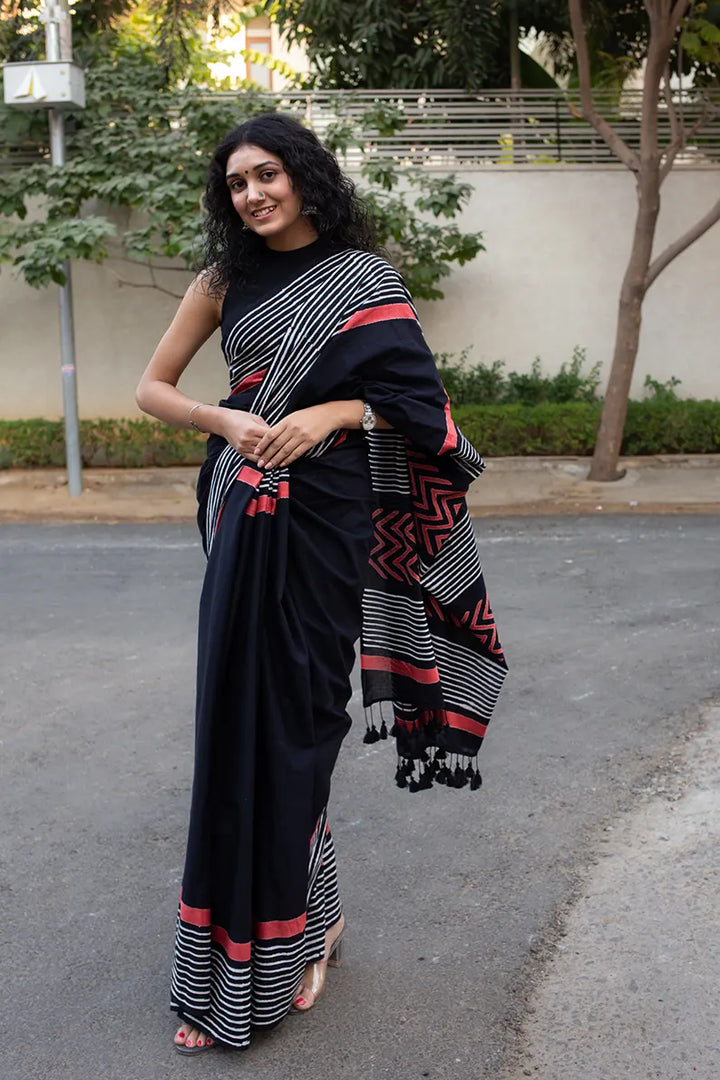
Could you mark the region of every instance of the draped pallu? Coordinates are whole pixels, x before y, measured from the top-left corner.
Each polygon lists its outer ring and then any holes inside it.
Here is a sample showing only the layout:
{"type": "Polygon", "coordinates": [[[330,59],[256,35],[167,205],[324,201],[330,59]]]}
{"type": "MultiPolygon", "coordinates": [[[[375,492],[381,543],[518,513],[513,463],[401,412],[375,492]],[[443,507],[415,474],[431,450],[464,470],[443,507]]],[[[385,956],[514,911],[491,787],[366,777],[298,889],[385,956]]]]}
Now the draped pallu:
{"type": "Polygon", "coordinates": [[[378,256],[353,250],[332,252],[319,241],[278,287],[248,306],[229,291],[223,309],[223,349],[228,363],[231,394],[222,405],[251,411],[272,425],[290,412],[326,401],[363,398],[393,427],[390,431],[332,433],[291,467],[261,471],[220,438],[211,435],[198,486],[200,527],[208,560],[200,607],[195,762],[187,856],[177,923],[171,1004],[177,1013],[229,1047],[247,1046],[252,1028],[272,1026],[286,1015],[306,963],[322,957],[325,933],[341,916],[334,853],[326,812],[332,769],[350,722],[346,712],[355,641],[361,636],[362,689],[370,720],[365,741],[395,736],[398,754],[396,783],[415,792],[433,785],[479,787],[476,757],[506,672],[465,501],[467,487],[485,465],[451,418],[449,404],[405,286],[397,273],[378,256]],[[387,725],[381,706],[387,701],[392,714],[387,725]]]}

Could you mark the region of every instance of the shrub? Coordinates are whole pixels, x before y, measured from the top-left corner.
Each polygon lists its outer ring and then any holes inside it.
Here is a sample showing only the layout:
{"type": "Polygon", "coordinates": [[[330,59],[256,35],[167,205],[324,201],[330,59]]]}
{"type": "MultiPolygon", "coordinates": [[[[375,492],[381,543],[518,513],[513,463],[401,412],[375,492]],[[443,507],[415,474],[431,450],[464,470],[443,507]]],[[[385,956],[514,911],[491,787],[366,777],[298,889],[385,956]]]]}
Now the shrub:
{"type": "Polygon", "coordinates": [[[540,357],[534,360],[529,373],[504,372],[504,361],[496,361],[490,366],[480,363],[468,364],[469,349],[462,350],[457,360],[453,354],[441,353],[436,358],[443,382],[454,405],[477,404],[513,404],[533,405],[545,402],[597,402],[600,366],[596,364],[586,370],[587,359],[585,350],[576,345],[570,362],[564,362],[555,376],[543,376],[540,357]]]}
{"type": "MultiPolygon", "coordinates": [[[[80,420],[80,436],[82,463],[86,466],[137,467],[150,466],[195,465],[203,460],[206,437],[191,430],[172,428],[150,420],[112,419],[80,420]]],[[[63,467],[65,462],[64,427],[62,421],[33,419],[16,421],[0,421],[0,467],[63,467]]]]}
{"type": "MultiPolygon", "coordinates": [[[[546,401],[533,405],[520,404],[460,405],[453,413],[468,438],[484,456],[588,456],[593,451],[601,409],[601,402],[575,401],[558,403],[546,401]]],[[[150,420],[84,420],[79,423],[83,465],[121,467],[199,465],[204,457],[206,437],[193,431],[168,427],[150,420]]],[[[720,401],[681,400],[663,397],[654,400],[630,401],[622,449],[627,454],[720,453],[720,401]]],[[[64,438],[62,421],[34,420],[0,421],[0,467],[64,467],[64,438]]]]}

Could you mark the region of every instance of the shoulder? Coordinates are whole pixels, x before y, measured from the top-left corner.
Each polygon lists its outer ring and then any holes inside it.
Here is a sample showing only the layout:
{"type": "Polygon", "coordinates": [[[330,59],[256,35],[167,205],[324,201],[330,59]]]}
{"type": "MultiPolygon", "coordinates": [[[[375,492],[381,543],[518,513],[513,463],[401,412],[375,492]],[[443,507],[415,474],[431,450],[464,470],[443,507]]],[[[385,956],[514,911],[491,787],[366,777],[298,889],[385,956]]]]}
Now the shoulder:
{"type": "Polygon", "coordinates": [[[192,280],[186,292],[185,296],[193,306],[208,312],[215,311],[219,319],[223,303],[227,289],[223,287],[219,288],[215,279],[208,269],[203,269],[192,280]]]}
{"type": "Polygon", "coordinates": [[[364,286],[374,287],[383,290],[391,287],[409,297],[407,288],[401,274],[389,261],[380,255],[362,250],[356,249],[347,249],[341,253],[346,261],[348,268],[352,267],[357,277],[364,286]]]}

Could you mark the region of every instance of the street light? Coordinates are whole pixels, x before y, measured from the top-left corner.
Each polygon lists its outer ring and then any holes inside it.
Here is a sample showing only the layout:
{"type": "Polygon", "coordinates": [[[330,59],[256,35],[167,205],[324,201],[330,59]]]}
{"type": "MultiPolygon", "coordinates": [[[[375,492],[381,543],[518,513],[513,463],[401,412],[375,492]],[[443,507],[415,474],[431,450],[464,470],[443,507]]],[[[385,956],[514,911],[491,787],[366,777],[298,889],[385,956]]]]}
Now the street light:
{"type": "MultiPolygon", "coordinates": [[[[41,16],[46,28],[46,61],[4,64],[4,100],[7,105],[26,110],[48,108],[49,120],[52,164],[61,168],[65,163],[64,108],[85,108],[84,77],[82,69],[72,62],[71,23],[68,0],[46,0],[41,16]]],[[[69,495],[78,497],[82,492],[82,477],[78,414],[71,272],[69,260],[61,266],[66,281],[59,289],[60,339],[63,407],[69,495]]]]}

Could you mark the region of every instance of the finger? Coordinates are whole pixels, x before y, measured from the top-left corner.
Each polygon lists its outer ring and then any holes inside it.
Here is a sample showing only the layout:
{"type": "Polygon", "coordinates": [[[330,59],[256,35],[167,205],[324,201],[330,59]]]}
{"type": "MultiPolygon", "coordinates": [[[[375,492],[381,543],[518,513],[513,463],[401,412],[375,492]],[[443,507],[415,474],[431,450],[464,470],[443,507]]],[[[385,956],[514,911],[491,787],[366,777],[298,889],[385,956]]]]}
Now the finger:
{"type": "Polygon", "coordinates": [[[278,460],[280,456],[284,454],[286,449],[295,443],[297,437],[289,433],[280,433],[269,443],[264,452],[258,455],[260,467],[269,467],[269,462],[278,460]]]}
{"type": "Polygon", "coordinates": [[[296,437],[284,444],[272,458],[268,460],[265,466],[267,468],[271,468],[285,465],[299,456],[312,444],[306,439],[296,437]]]}
{"type": "Polygon", "coordinates": [[[314,444],[308,441],[304,441],[293,449],[292,453],[279,463],[280,467],[288,466],[301,457],[314,444]]]}
{"type": "Polygon", "coordinates": [[[284,431],[284,424],[282,423],[271,428],[267,426],[263,431],[259,433],[259,440],[255,448],[255,452],[259,455],[262,455],[274,438],[284,431]]]}

